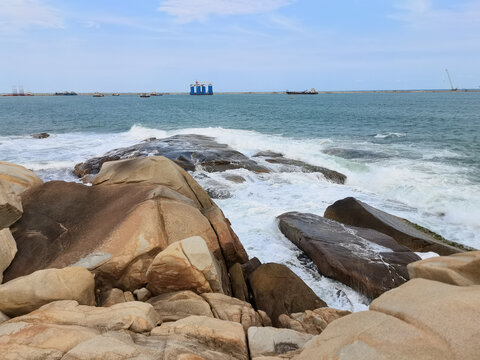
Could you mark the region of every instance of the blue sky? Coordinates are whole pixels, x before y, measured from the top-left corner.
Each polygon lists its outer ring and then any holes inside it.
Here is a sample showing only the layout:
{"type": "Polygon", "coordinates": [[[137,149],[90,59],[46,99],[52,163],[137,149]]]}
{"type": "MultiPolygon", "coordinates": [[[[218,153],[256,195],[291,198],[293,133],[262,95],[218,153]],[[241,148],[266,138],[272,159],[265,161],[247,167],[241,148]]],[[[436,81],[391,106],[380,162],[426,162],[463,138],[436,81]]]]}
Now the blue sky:
{"type": "Polygon", "coordinates": [[[320,90],[448,88],[444,69],[448,68],[458,88],[479,88],[480,81],[480,0],[235,0],[127,0],[80,1],[58,0],[0,0],[0,92],[10,92],[12,85],[23,85],[26,91],[186,91],[189,83],[195,80],[214,82],[216,91],[250,91],[301,90],[314,87],[320,90]]]}

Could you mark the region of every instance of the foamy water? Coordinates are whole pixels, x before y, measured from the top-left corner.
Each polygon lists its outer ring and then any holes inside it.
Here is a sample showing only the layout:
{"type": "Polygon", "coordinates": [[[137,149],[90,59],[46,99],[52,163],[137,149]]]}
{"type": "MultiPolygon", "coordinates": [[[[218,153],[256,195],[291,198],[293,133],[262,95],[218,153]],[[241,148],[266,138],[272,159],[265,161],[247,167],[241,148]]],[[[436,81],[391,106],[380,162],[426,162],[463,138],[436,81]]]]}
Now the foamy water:
{"type": "MultiPolygon", "coordinates": [[[[217,173],[196,172],[194,176],[203,187],[215,186],[229,191],[233,197],[216,201],[230,220],[233,228],[243,243],[250,257],[256,256],[263,262],[276,262],[286,264],[305,281],[329,306],[356,311],[366,309],[368,304],[366,298],[344,285],[319,275],[313,263],[309,260],[279,231],[276,221],[277,216],[288,211],[308,212],[321,215],[330,204],[348,196],[353,196],[378,208],[429,228],[447,238],[480,249],[480,186],[468,179],[469,168],[437,161],[439,156],[454,158],[463,156],[450,150],[440,155],[438,151],[418,146],[413,148],[402,143],[386,145],[357,140],[320,138],[310,139],[297,139],[279,135],[269,135],[254,131],[218,128],[189,128],[169,131],[134,125],[129,131],[117,133],[77,133],[55,134],[48,138],[40,140],[25,136],[0,136],[0,148],[1,160],[17,163],[34,170],[45,180],[57,180],[78,181],[72,174],[73,165],[91,157],[100,155],[115,148],[132,145],[150,137],[162,138],[178,134],[198,134],[212,136],[219,142],[225,143],[250,157],[259,151],[269,150],[283,153],[287,157],[336,170],[348,176],[346,184],[340,185],[327,182],[320,174],[295,172],[291,173],[277,172],[266,174],[255,174],[243,169],[217,173]],[[325,154],[323,150],[333,148],[358,149],[382,155],[373,160],[347,159],[325,154]],[[242,175],[246,182],[238,184],[225,179],[226,174],[242,175]]],[[[433,254],[420,254],[425,258],[433,254]]],[[[406,136],[403,134],[395,134],[391,136],[406,136]]],[[[254,158],[262,164],[262,159],[254,158]]]]}

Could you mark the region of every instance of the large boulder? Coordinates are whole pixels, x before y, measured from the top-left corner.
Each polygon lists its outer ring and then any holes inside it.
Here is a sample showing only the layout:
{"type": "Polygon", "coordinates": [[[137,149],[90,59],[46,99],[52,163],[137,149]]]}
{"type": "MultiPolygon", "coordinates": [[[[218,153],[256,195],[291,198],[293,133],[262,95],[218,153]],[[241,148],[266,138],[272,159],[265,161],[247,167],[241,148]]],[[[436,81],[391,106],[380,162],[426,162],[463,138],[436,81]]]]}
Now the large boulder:
{"type": "Polygon", "coordinates": [[[243,327],[245,331],[252,326],[263,326],[262,318],[252,307],[249,303],[218,293],[205,293],[201,295],[208,303],[215,318],[240,323],[243,327]]]}
{"type": "Polygon", "coordinates": [[[459,286],[480,285],[480,251],[474,251],[457,254],[454,254],[449,256],[435,257],[411,263],[407,267],[409,272],[410,278],[422,278],[459,286]]]}
{"type": "Polygon", "coordinates": [[[204,292],[223,292],[223,288],[220,267],[204,241],[201,237],[197,236],[182,240],[170,245],[156,256],[149,267],[146,274],[148,283],[147,288],[155,295],[184,290],[191,290],[200,294],[204,292]]]}
{"type": "Polygon", "coordinates": [[[314,335],[319,335],[327,326],[329,324],[335,320],[350,314],[350,311],[341,310],[325,307],[313,310],[306,310],[305,312],[289,314],[283,314],[279,316],[279,320],[281,327],[307,333],[314,335]]]}
{"type": "Polygon", "coordinates": [[[278,316],[282,314],[288,314],[305,311],[327,306],[325,302],[318,297],[297,275],[284,265],[272,263],[267,263],[260,266],[253,272],[249,278],[249,282],[253,293],[254,301],[257,309],[265,311],[271,319],[274,326],[279,326],[278,316]]]}
{"type": "Polygon", "coordinates": [[[388,235],[392,237],[401,244],[408,247],[413,251],[424,252],[434,252],[441,255],[449,255],[455,253],[462,252],[466,247],[450,242],[446,242],[437,235],[415,226],[404,219],[394,216],[371,206],[352,197],[348,197],[334,203],[326,209],[324,217],[349,225],[359,227],[373,229],[388,235]]]}
{"type": "Polygon", "coordinates": [[[52,302],[28,314],[14,318],[10,322],[19,322],[43,324],[73,325],[104,330],[129,330],[135,332],[148,332],[158,325],[160,318],[152,306],[152,305],[141,302],[128,302],[114,305],[110,307],[97,307],[81,305],[76,301],[72,300],[65,300],[52,302]]]}
{"type": "Polygon", "coordinates": [[[42,184],[43,182],[33,171],[29,170],[22,166],[15,164],[7,162],[0,162],[0,181],[4,182],[9,184],[15,194],[19,195],[20,194],[31,187],[42,184]]]}
{"type": "Polygon", "coordinates": [[[258,164],[241,153],[231,148],[227,145],[218,143],[211,137],[199,135],[188,134],[186,135],[176,135],[168,138],[160,139],[153,138],[130,147],[116,149],[111,151],[100,157],[90,159],[75,166],[75,174],[80,177],[90,174],[98,173],[103,163],[109,161],[160,155],[168,158],[172,160],[187,171],[192,171],[199,167],[210,172],[217,172],[232,169],[244,168],[256,172],[268,172],[268,169],[258,164]]]}
{"type": "Polygon", "coordinates": [[[12,280],[0,286],[0,311],[10,316],[17,316],[25,314],[53,301],[62,300],[75,300],[84,305],[95,305],[94,290],[94,277],[88,270],[78,267],[68,267],[61,269],[50,269],[37,271],[29,275],[12,280]]]}
{"type": "Polygon", "coordinates": [[[238,323],[200,316],[191,316],[174,322],[164,323],[160,327],[154,328],[151,332],[152,337],[159,336],[180,335],[189,339],[194,340],[201,345],[210,347],[212,349],[229,355],[231,359],[245,360],[249,359],[246,339],[243,327],[238,323]]]}
{"type": "Polygon", "coordinates": [[[181,200],[184,196],[164,186],[146,183],[92,186],[54,181],[38,186],[22,194],[24,215],[11,229],[17,243],[18,254],[5,273],[5,279],[9,280],[30,273],[39,269],[77,265],[87,268],[96,274],[97,287],[101,289],[114,287],[132,291],[142,287],[147,283],[146,273],[154,257],[172,243],[193,236],[201,236],[206,242],[209,248],[222,268],[222,278],[225,285],[224,290],[229,291],[228,280],[218,238],[209,221],[189,199],[185,202],[181,200]]]}
{"type": "Polygon", "coordinates": [[[10,184],[1,180],[0,181],[0,230],[9,227],[18,220],[21,216],[23,211],[21,202],[19,197],[13,190],[10,184]]]}
{"type": "Polygon", "coordinates": [[[232,289],[232,295],[238,299],[244,301],[250,301],[249,293],[247,285],[245,280],[244,273],[242,267],[238,262],[229,268],[229,271],[232,289]]]}
{"type": "Polygon", "coordinates": [[[313,337],[312,335],[295,331],[296,330],[284,329],[279,329],[271,327],[250,327],[248,330],[248,344],[251,358],[256,358],[262,356],[274,356],[283,354],[292,351],[302,349],[313,337]]]}
{"type": "Polygon", "coordinates": [[[209,303],[203,298],[197,294],[189,290],[162,294],[149,299],[148,301],[154,308],[163,322],[175,321],[194,315],[209,317],[214,317],[209,303]]]}
{"type": "Polygon", "coordinates": [[[375,298],[384,292],[403,284],[408,278],[407,264],[421,259],[418,256],[405,247],[398,244],[394,239],[389,236],[374,230],[346,226],[337,222],[312,214],[291,212],[278,216],[279,227],[283,234],[309,256],[317,266],[321,274],[335,279],[359,291],[370,298],[375,298]]]}
{"type": "Polygon", "coordinates": [[[478,305],[480,301],[480,286],[460,287],[423,279],[413,279],[403,285],[384,294],[372,302],[369,311],[361,312],[346,316],[331,323],[319,336],[315,337],[298,358],[298,360],[329,359],[403,359],[450,360],[477,359],[480,352],[480,344],[478,340],[480,333],[480,311],[478,305]]]}
{"type": "Polygon", "coordinates": [[[9,229],[2,229],[0,232],[0,284],[2,283],[3,277],[3,272],[11,263],[15,256],[17,252],[17,248],[16,243],[9,229]]]}

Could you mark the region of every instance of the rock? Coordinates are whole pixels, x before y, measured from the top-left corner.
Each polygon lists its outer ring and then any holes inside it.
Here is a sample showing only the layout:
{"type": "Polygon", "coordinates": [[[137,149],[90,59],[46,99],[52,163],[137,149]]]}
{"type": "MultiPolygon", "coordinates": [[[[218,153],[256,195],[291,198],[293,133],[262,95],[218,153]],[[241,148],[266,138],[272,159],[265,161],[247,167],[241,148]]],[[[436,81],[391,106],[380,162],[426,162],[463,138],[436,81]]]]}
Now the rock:
{"type": "Polygon", "coordinates": [[[17,248],[16,243],[9,229],[2,229],[0,232],[0,285],[2,282],[3,276],[3,272],[11,263],[15,256],[17,252],[17,248]]]}
{"type": "MultiPolygon", "coordinates": [[[[58,182],[49,182],[31,189],[22,195],[24,213],[22,217],[11,229],[17,243],[18,254],[4,275],[6,280],[28,274],[39,269],[77,265],[87,268],[95,273],[97,289],[103,292],[114,287],[132,291],[145,286],[147,282],[146,273],[154,257],[172,243],[196,235],[201,236],[206,240],[211,252],[215,254],[221,267],[225,268],[218,238],[210,223],[197,208],[181,201],[163,197],[164,190],[173,191],[160,185],[144,183],[89,186],[74,183],[58,182]]],[[[223,287],[229,291],[228,277],[223,287]]]]}
{"type": "Polygon", "coordinates": [[[0,162],[0,180],[10,185],[15,194],[19,195],[20,194],[29,188],[33,186],[42,184],[42,180],[33,172],[29,170],[22,166],[7,162],[0,162]]]}
{"type": "Polygon", "coordinates": [[[371,303],[370,311],[360,312],[343,317],[333,322],[318,336],[314,338],[297,359],[301,360],[320,359],[409,359],[446,360],[477,359],[480,352],[480,344],[477,340],[480,333],[480,312],[478,308],[480,301],[480,286],[471,286],[461,287],[423,279],[412,279],[403,285],[385,293],[371,303]]]}
{"type": "Polygon", "coordinates": [[[195,315],[209,317],[214,317],[210,306],[205,299],[191,291],[183,291],[159,295],[148,300],[148,301],[155,309],[163,322],[176,321],[192,315],[195,315]]]}
{"type": "Polygon", "coordinates": [[[255,270],[250,277],[249,282],[252,290],[256,308],[265,311],[272,320],[274,327],[279,324],[278,319],[279,315],[305,311],[327,306],[325,302],[318,297],[300,278],[287,267],[283,265],[272,263],[262,265],[255,270]]]}
{"type": "Polygon", "coordinates": [[[390,156],[383,153],[379,153],[371,151],[354,149],[334,148],[330,148],[322,151],[323,153],[339,157],[346,159],[363,159],[361,160],[369,159],[374,160],[390,158],[390,156]]]}
{"type": "Polygon", "coordinates": [[[15,194],[15,193],[9,184],[5,182],[0,180],[0,230],[9,227],[19,219],[22,215],[23,210],[21,202],[19,196],[15,194]]]}
{"type": "Polygon", "coordinates": [[[248,302],[250,299],[248,288],[246,284],[242,268],[239,263],[235,263],[234,265],[230,267],[229,271],[232,288],[232,293],[234,297],[242,301],[248,302]]]}
{"type": "Polygon", "coordinates": [[[78,326],[70,326],[51,324],[31,324],[23,322],[6,322],[0,325],[0,351],[3,360],[56,360],[61,359],[64,354],[75,346],[100,334],[98,330],[86,328],[78,326]]]}
{"type": "Polygon", "coordinates": [[[473,251],[458,254],[454,254],[449,256],[435,257],[424,260],[411,263],[407,267],[409,272],[410,278],[421,278],[438,281],[443,283],[462,286],[480,285],[480,251],[473,251]]]}
{"type": "Polygon", "coordinates": [[[262,318],[252,307],[249,303],[222,294],[214,293],[205,293],[200,295],[207,301],[211,308],[213,314],[215,318],[228,321],[240,323],[246,332],[251,326],[262,326],[262,318]]]}
{"type": "Polygon", "coordinates": [[[258,258],[256,257],[254,257],[241,265],[243,270],[244,278],[247,280],[254,271],[262,264],[258,258]]]}
{"type": "MultiPolygon", "coordinates": [[[[171,190],[169,194],[166,189],[162,195],[169,195],[173,200],[179,199],[178,193],[189,199],[199,208],[208,208],[214,205],[214,204],[207,194],[186,171],[167,158],[160,156],[151,156],[151,157],[136,159],[128,159],[117,161],[112,161],[104,163],[99,174],[94,178],[93,185],[129,184],[127,183],[149,183],[162,185],[171,190]]],[[[185,202],[183,198],[180,200],[185,202]]]]}
{"type": "Polygon", "coordinates": [[[342,359],[348,360],[352,359],[385,360],[383,359],[402,360],[420,359],[425,360],[454,360],[447,346],[441,343],[435,334],[426,332],[396,318],[376,311],[363,311],[346,316],[332,323],[319,335],[315,337],[305,347],[301,354],[297,356],[295,360],[342,359]]]}
{"type": "Polygon", "coordinates": [[[228,354],[233,359],[249,359],[247,345],[244,331],[241,325],[237,323],[201,316],[191,316],[174,322],[165,323],[151,331],[151,336],[156,336],[181,335],[197,342],[202,345],[223,353],[228,354]]]}
{"type": "Polygon", "coordinates": [[[303,348],[313,337],[312,335],[303,333],[288,329],[279,329],[271,327],[250,327],[248,330],[248,340],[250,355],[253,359],[260,356],[271,356],[280,355],[285,353],[303,348]]]}
{"type": "Polygon", "coordinates": [[[132,302],[136,301],[134,296],[132,292],[131,291],[128,291],[124,292],[125,303],[126,302],[132,302]]]}
{"type": "Polygon", "coordinates": [[[94,292],[94,277],[88,270],[78,267],[69,267],[62,269],[50,269],[37,271],[29,275],[12,280],[0,286],[0,311],[9,316],[15,317],[32,311],[50,302],[58,300],[76,300],[83,305],[95,305],[94,292]]]}
{"type": "Polygon", "coordinates": [[[117,288],[113,288],[103,293],[103,298],[100,302],[102,307],[109,307],[113,305],[126,302],[125,296],[123,290],[117,288]]]}
{"type": "Polygon", "coordinates": [[[104,330],[129,330],[135,332],[149,332],[161,322],[159,316],[156,312],[151,304],[140,302],[127,302],[113,305],[110,307],[97,307],[81,305],[76,301],[70,300],[51,302],[28,314],[14,318],[9,322],[20,322],[41,324],[73,325],[104,330]]]}
{"type": "Polygon", "coordinates": [[[142,289],[138,289],[133,292],[137,300],[145,302],[149,300],[152,296],[151,292],[148,289],[144,288],[140,288],[142,289]]]}
{"type": "Polygon", "coordinates": [[[148,282],[147,288],[155,295],[182,290],[191,290],[200,294],[204,292],[223,292],[220,268],[215,259],[209,250],[204,240],[200,237],[191,237],[170,245],[156,256],[148,269],[146,274],[148,282]]]}
{"type": "Polygon", "coordinates": [[[257,311],[260,316],[261,317],[263,326],[272,326],[272,322],[270,318],[266,313],[267,312],[261,311],[263,310],[259,310],[257,311]]]}
{"type": "Polygon", "coordinates": [[[319,335],[327,326],[331,322],[342,317],[350,314],[350,311],[340,310],[325,307],[313,310],[306,310],[305,312],[289,314],[283,314],[279,316],[279,320],[281,327],[307,333],[314,335],[319,335]]]}
{"type": "Polygon", "coordinates": [[[398,244],[393,238],[374,230],[346,226],[337,222],[311,214],[291,212],[279,216],[279,227],[283,234],[309,256],[317,266],[322,275],[333,278],[347,285],[371,298],[375,298],[384,292],[403,284],[408,278],[407,264],[420,259],[418,256],[405,247],[398,244]]]}
{"type": "Polygon", "coordinates": [[[47,132],[44,132],[40,133],[32,134],[32,138],[37,139],[44,139],[50,137],[50,134],[46,133],[47,132]]]}
{"type": "Polygon", "coordinates": [[[208,195],[213,199],[227,199],[232,198],[233,195],[232,194],[229,190],[215,187],[210,187],[210,186],[205,189],[208,195]]]}
{"type": "Polygon", "coordinates": [[[326,179],[332,182],[340,184],[344,184],[347,177],[343,174],[333,170],[328,169],[323,167],[312,165],[302,161],[286,158],[282,154],[266,151],[268,152],[261,152],[254,155],[254,157],[264,157],[266,162],[273,164],[279,164],[284,166],[279,170],[282,172],[290,172],[301,171],[307,173],[317,172],[322,174],[326,179]]]}
{"type": "Polygon", "coordinates": [[[10,317],[9,317],[3,313],[1,311],[0,314],[0,324],[1,324],[6,321],[10,319],[10,317]]]}
{"type": "Polygon", "coordinates": [[[462,249],[456,247],[436,239],[432,236],[423,231],[419,230],[405,220],[377,209],[352,197],[348,197],[336,202],[327,208],[324,215],[325,217],[348,225],[377,230],[392,237],[398,242],[414,251],[421,252],[434,252],[441,255],[449,255],[455,253],[462,252],[462,249]]]}
{"type": "Polygon", "coordinates": [[[230,222],[225,218],[223,212],[217,206],[202,210],[202,214],[207,218],[215,231],[217,235],[220,247],[227,266],[227,268],[238,262],[242,264],[248,261],[248,256],[242,244],[237,236],[230,227],[230,222]]]}
{"type": "Polygon", "coordinates": [[[216,172],[234,169],[244,168],[251,171],[260,172],[268,172],[269,170],[237,151],[224,144],[219,144],[211,137],[189,134],[191,135],[178,135],[162,139],[155,139],[128,147],[113,150],[100,157],[90,159],[75,166],[75,174],[80,177],[93,173],[98,173],[103,163],[108,161],[159,155],[166,157],[172,160],[187,171],[192,171],[200,167],[209,172],[216,172]]]}
{"type": "Polygon", "coordinates": [[[224,176],[225,179],[232,182],[237,183],[237,184],[246,182],[246,179],[243,177],[239,175],[229,174],[224,176]]]}

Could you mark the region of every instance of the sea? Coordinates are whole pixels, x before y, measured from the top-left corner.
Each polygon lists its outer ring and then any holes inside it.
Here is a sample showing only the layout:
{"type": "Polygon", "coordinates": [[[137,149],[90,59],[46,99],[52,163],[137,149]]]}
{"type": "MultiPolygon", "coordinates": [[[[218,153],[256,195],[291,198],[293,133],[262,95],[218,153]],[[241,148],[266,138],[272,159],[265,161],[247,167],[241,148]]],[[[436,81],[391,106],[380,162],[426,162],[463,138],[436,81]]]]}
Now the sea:
{"type": "Polygon", "coordinates": [[[228,192],[232,197],[215,200],[229,219],[250,257],[256,256],[263,262],[276,262],[286,264],[310,286],[329,306],[355,311],[368,308],[368,299],[346,286],[319,274],[314,264],[279,231],[275,217],[287,211],[307,212],[322,215],[329,205],[350,195],[373,206],[426,227],[450,240],[480,249],[480,92],[449,92],[444,93],[368,93],[307,95],[255,94],[201,96],[169,95],[147,98],[127,96],[96,98],[89,96],[58,96],[0,97],[0,161],[11,161],[33,170],[44,180],[79,181],[71,172],[75,164],[113,149],[135,144],[152,137],[163,138],[178,134],[198,134],[211,136],[250,157],[260,151],[282,152],[286,157],[333,169],[347,175],[346,183],[341,185],[328,182],[319,173],[285,172],[275,171],[268,174],[256,174],[243,169],[227,171],[242,176],[248,181],[238,184],[228,181],[222,174],[197,171],[193,175],[201,185],[207,187],[213,184],[228,192]],[[51,136],[45,139],[35,139],[30,135],[47,131],[51,136]]]}

